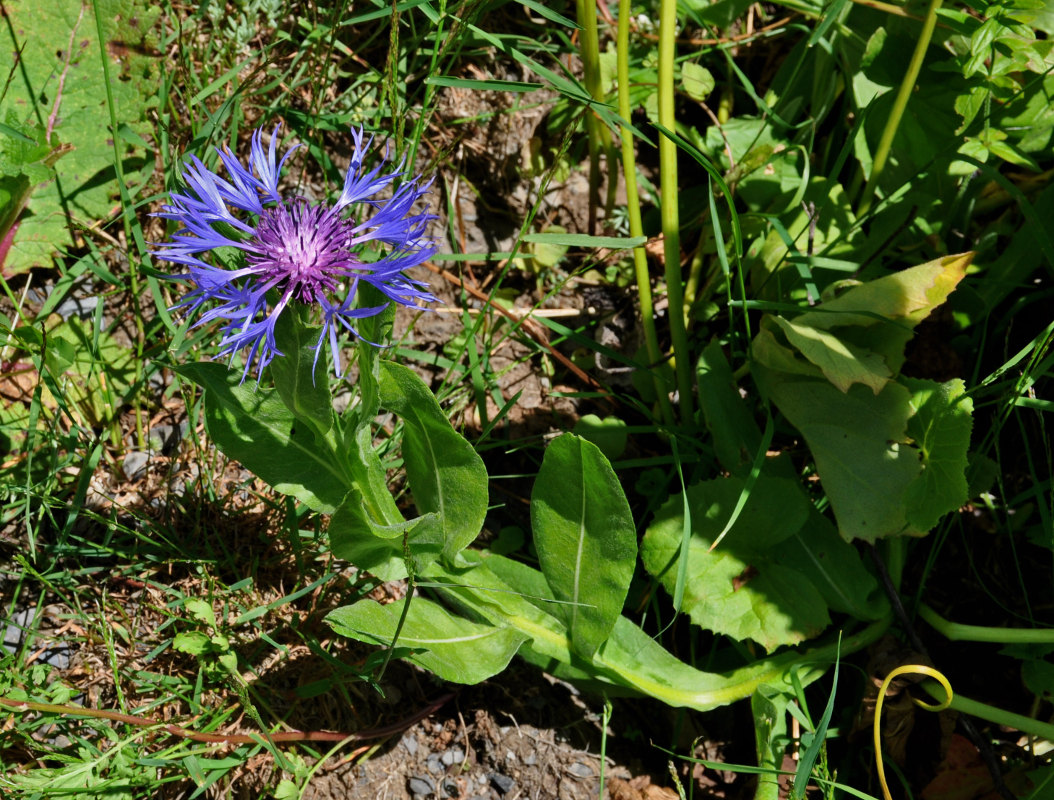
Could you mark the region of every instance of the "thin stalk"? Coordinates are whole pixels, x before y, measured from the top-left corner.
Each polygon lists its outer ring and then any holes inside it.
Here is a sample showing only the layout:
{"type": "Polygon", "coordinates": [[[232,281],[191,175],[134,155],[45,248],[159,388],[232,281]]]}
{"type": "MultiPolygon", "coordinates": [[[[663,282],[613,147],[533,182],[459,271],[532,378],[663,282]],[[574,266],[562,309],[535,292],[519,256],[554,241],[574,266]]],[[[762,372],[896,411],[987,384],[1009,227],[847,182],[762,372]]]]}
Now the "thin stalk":
{"type": "MultiPolygon", "coordinates": [[[[660,374],[654,367],[663,360],[655,324],[654,307],[646,255],[644,247],[635,247],[633,251],[635,275],[639,296],[646,348],[652,376],[664,423],[668,426],[672,426],[674,419],[668,391],[660,374]]],[[[629,34],[630,0],[620,0],[618,15],[618,24],[616,45],[619,113],[622,119],[628,121],[631,115],[629,92],[629,34]]],[[[636,175],[636,162],[633,135],[627,126],[623,126],[621,132],[622,162],[627,195],[627,212],[631,237],[644,235],[636,175]]]]}
{"type": "Polygon", "coordinates": [[[1012,628],[981,626],[957,623],[945,619],[927,605],[921,604],[918,608],[918,615],[946,638],[953,641],[987,642],[1005,644],[1054,644],[1054,629],[1040,628],[1012,628]]]}
{"type": "Polygon", "coordinates": [[[942,0],[931,0],[913,55],[902,81],[873,159],[871,174],[866,185],[858,208],[857,217],[863,217],[870,209],[875,188],[886,164],[891,146],[911,94],[915,87],[918,76],[937,21],[937,14],[942,4],[942,0]]]}
{"type": "MultiPolygon", "coordinates": [[[[426,82],[424,99],[413,129],[407,160],[408,169],[411,173],[415,171],[416,158],[417,152],[424,130],[426,121],[430,115],[430,110],[436,91],[436,85],[426,82]]],[[[444,46],[441,43],[446,17],[447,0],[439,0],[438,9],[438,19],[434,33],[434,42],[428,72],[429,77],[437,74],[437,66],[440,54],[444,46]]]]}
{"type": "MultiPolygon", "coordinates": [[[[1054,725],[988,705],[956,694],[949,704],[949,708],[962,714],[985,720],[1010,729],[1017,730],[1036,737],[1050,740],[1054,739],[1054,725]]],[[[946,698],[946,691],[934,680],[924,680],[920,685],[926,692],[936,699],[942,701],[946,698]]]]}
{"type": "MultiPolygon", "coordinates": [[[[580,55],[582,59],[586,89],[594,100],[603,101],[599,52],[599,37],[596,4],[595,0],[576,0],[577,19],[580,26],[580,55]]],[[[588,229],[590,234],[596,234],[597,210],[600,204],[599,190],[601,174],[600,165],[601,152],[610,152],[613,147],[609,131],[591,109],[587,108],[585,121],[588,141],[589,163],[589,206],[588,229]]],[[[614,182],[609,180],[609,195],[614,182]]]]}
{"type": "MultiPolygon", "coordinates": [[[[664,267],[669,307],[670,326],[682,420],[689,424],[694,417],[693,410],[691,372],[691,357],[688,344],[680,260],[680,241],[678,195],[677,144],[665,136],[659,136],[661,217],[664,240],[664,267]]],[[[675,131],[674,82],[676,19],[676,0],[661,0],[659,19],[658,112],[659,123],[668,130],[675,131]]]]}
{"type": "MultiPolygon", "coordinates": [[[[110,120],[110,129],[114,152],[114,169],[117,177],[126,241],[135,241],[142,246],[139,237],[134,237],[132,229],[133,209],[132,201],[127,189],[120,149],[115,102],[110,75],[110,66],[100,8],[98,3],[93,3],[96,26],[99,42],[106,97],[110,120]]],[[[128,257],[131,296],[136,334],[136,358],[134,362],[134,386],[142,384],[143,354],[145,335],[142,314],[139,303],[140,296],[138,267],[136,259],[128,257]]],[[[136,402],[134,406],[134,414],[137,446],[142,450],[145,446],[141,404],[136,402]]]]}

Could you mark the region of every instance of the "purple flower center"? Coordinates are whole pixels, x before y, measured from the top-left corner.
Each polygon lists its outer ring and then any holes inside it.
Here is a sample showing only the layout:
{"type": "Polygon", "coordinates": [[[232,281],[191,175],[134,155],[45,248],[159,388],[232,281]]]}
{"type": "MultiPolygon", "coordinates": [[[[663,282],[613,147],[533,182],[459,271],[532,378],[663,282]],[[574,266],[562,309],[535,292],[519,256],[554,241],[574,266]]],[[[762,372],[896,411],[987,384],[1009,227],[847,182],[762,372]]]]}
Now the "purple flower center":
{"type": "Polygon", "coordinates": [[[317,302],[336,289],[341,279],[357,273],[362,263],[351,250],[354,240],[352,223],[341,218],[333,209],[323,206],[312,206],[299,198],[265,209],[259,218],[253,244],[253,251],[247,254],[247,264],[270,285],[280,287],[282,294],[308,304],[317,302]]]}

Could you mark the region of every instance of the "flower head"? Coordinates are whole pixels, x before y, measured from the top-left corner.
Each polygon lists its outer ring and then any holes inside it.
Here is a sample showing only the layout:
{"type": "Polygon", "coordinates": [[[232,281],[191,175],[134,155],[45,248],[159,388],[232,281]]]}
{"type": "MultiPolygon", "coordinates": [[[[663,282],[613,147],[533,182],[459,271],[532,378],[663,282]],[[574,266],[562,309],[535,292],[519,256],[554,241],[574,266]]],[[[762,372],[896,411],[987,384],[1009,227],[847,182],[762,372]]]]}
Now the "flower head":
{"type": "Polygon", "coordinates": [[[391,301],[415,308],[436,300],[424,283],[405,276],[404,271],[429,259],[438,248],[425,232],[434,215],[413,210],[430,186],[412,179],[387,192],[396,180],[407,176],[398,170],[384,172],[385,160],[368,172],[363,166],[373,138],[365,141],[362,130],[352,130],[354,149],[342,191],[335,204],[313,203],[300,196],[283,196],[277,188],[282,169],[294,146],[277,161],[277,126],[265,151],[259,129],[253,135],[247,167],[226,148],[217,152],[228,177],[224,178],[209,169],[194,155],[182,175],[187,191],[170,195],[171,201],[157,216],[179,222],[180,229],[153,252],[160,258],[187,268],[178,278],[188,281],[192,289],[178,306],[193,314],[202,311],[195,325],[221,320],[220,356],[245,351],[244,379],[255,362],[258,375],[280,353],[275,342],[275,324],[291,302],[316,307],[323,327],[315,349],[315,360],[328,341],[337,375],[341,373],[337,335],[344,329],[357,338],[356,320],[380,313],[391,301]],[[361,281],[371,285],[388,300],[380,306],[356,308],[356,293],[361,281]],[[205,255],[220,248],[234,248],[235,258],[205,255]],[[361,220],[352,211],[358,207],[368,211],[361,220]]]}

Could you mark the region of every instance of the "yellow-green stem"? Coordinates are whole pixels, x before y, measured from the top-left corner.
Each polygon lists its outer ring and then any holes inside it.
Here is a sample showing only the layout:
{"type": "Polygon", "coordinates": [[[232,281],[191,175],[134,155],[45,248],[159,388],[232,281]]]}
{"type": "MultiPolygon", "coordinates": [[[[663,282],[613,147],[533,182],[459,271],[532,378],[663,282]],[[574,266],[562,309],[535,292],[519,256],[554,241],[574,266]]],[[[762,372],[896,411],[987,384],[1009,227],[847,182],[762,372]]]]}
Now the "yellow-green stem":
{"type": "Polygon", "coordinates": [[[862,218],[870,209],[875,188],[887,162],[890,149],[911,94],[914,89],[929,44],[936,25],[937,13],[941,6],[943,0],[931,0],[913,55],[902,81],[873,159],[871,173],[861,198],[857,216],[862,218]]]}
{"type": "MultiPolygon", "coordinates": [[[[1054,739],[1054,725],[1001,709],[955,694],[948,707],[955,711],[995,723],[1008,729],[1017,730],[1036,737],[1050,740],[1054,739]]],[[[935,680],[924,680],[920,685],[933,698],[943,702],[946,697],[946,691],[935,680]]]]}
{"type": "MultiPolygon", "coordinates": [[[[669,392],[658,370],[653,368],[662,360],[655,323],[653,300],[646,255],[643,247],[636,247],[633,251],[635,274],[639,295],[646,350],[653,380],[664,423],[670,427],[673,423],[673,411],[669,399],[669,392]]],[[[629,32],[630,0],[620,0],[616,46],[617,54],[618,94],[619,113],[623,120],[628,121],[631,115],[629,92],[629,32]]],[[[623,126],[621,133],[622,161],[627,195],[627,212],[631,237],[643,236],[643,231],[636,173],[636,162],[633,136],[628,127],[623,126]]]]}
{"type": "Polygon", "coordinates": [[[1005,644],[1054,644],[1054,629],[1044,628],[1012,628],[979,626],[952,622],[940,616],[929,606],[923,604],[918,607],[918,615],[931,626],[948,639],[954,641],[962,641],[985,642],[1005,644]]]}
{"type": "MultiPolygon", "coordinates": [[[[594,100],[603,101],[603,88],[601,82],[599,51],[599,35],[595,0],[576,0],[576,9],[580,32],[580,54],[582,58],[586,90],[594,100]]],[[[585,117],[589,155],[589,211],[588,224],[590,234],[596,233],[597,211],[600,204],[600,156],[602,152],[609,152],[612,147],[610,132],[592,110],[587,108],[585,117]]],[[[609,180],[609,190],[614,184],[609,180]]]]}
{"type": "MultiPolygon", "coordinates": [[[[680,256],[680,241],[678,195],[677,145],[665,136],[659,136],[661,217],[664,240],[664,262],[669,308],[670,326],[682,420],[689,424],[693,418],[693,406],[691,372],[692,361],[688,346],[680,256]]],[[[676,130],[674,99],[674,82],[676,19],[676,0],[661,0],[659,22],[658,105],[659,124],[671,132],[676,130]]]]}

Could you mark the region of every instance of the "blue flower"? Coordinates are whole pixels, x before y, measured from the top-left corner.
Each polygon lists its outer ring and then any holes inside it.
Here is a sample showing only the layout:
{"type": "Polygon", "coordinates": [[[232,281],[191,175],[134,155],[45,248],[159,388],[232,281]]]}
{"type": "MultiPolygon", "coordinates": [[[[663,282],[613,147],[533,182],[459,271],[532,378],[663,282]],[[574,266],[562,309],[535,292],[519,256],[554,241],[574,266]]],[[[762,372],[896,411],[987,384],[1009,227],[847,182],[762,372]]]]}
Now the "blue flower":
{"type": "Polygon", "coordinates": [[[244,166],[227,148],[218,151],[227,179],[210,170],[194,155],[182,174],[187,191],[170,195],[171,201],[157,216],[176,221],[182,227],[153,252],[161,259],[184,266],[187,272],[174,277],[187,281],[192,289],[178,306],[192,315],[202,311],[195,325],[221,320],[220,356],[232,356],[244,350],[243,381],[255,362],[258,377],[275,356],[283,355],[275,345],[275,323],[292,302],[316,307],[323,328],[315,347],[315,362],[328,341],[336,374],[341,375],[338,336],[343,330],[359,338],[355,321],[381,312],[392,302],[415,308],[436,300],[424,283],[407,277],[404,271],[429,259],[438,248],[425,229],[436,216],[413,210],[431,184],[408,179],[389,191],[396,179],[408,177],[397,169],[385,173],[386,158],[368,172],[363,166],[373,138],[364,142],[363,130],[352,130],[354,149],[342,191],[335,204],[313,203],[300,196],[282,196],[278,187],[282,169],[294,146],[276,161],[277,126],[265,151],[259,128],[253,135],[248,166],[244,166]],[[375,287],[390,302],[360,309],[355,301],[360,281],[375,287]],[[205,255],[220,248],[234,248],[235,258],[205,255]],[[356,207],[368,209],[366,215],[351,212],[356,207]]]}

